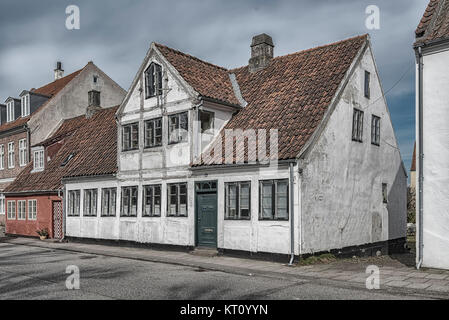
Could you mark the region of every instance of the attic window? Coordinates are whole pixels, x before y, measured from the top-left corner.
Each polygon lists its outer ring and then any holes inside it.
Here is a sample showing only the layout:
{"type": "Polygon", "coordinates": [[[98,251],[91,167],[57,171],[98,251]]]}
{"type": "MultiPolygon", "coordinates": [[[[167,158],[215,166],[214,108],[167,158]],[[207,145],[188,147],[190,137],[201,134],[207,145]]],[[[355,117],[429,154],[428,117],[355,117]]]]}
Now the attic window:
{"type": "Polygon", "coordinates": [[[23,96],[22,95],[21,102],[21,116],[24,117],[28,116],[30,113],[30,96],[31,95],[27,94],[23,96]]]}
{"type": "Polygon", "coordinates": [[[34,151],[34,170],[36,171],[43,170],[44,168],[44,149],[42,149],[40,150],[34,151]]]}
{"type": "Polygon", "coordinates": [[[95,85],[98,81],[98,76],[94,75],[93,78],[93,82],[95,85]]]}
{"type": "Polygon", "coordinates": [[[7,122],[9,122],[13,121],[15,117],[14,112],[14,101],[11,101],[7,103],[7,122]]]}
{"type": "Polygon", "coordinates": [[[214,114],[215,113],[202,110],[199,112],[199,116],[201,124],[201,133],[212,133],[214,122],[214,114]]]}
{"type": "Polygon", "coordinates": [[[74,156],[74,154],[72,153],[68,155],[65,160],[61,163],[61,167],[64,167],[74,156]]]}
{"type": "Polygon", "coordinates": [[[145,72],[145,98],[147,99],[154,96],[159,95],[162,93],[162,70],[161,66],[155,63],[151,63],[147,70],[145,72]]]}
{"type": "Polygon", "coordinates": [[[370,73],[371,72],[365,71],[364,84],[364,96],[369,99],[370,99],[370,73]]]}

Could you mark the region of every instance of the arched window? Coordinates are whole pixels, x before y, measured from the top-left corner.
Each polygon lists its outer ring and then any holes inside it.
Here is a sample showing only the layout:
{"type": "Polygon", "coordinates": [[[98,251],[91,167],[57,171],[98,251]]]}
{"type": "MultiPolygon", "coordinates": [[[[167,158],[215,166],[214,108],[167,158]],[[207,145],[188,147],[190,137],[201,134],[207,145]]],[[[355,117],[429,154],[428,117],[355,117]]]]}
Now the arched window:
{"type": "Polygon", "coordinates": [[[151,63],[150,65],[145,72],[145,97],[146,99],[154,96],[159,95],[162,93],[162,70],[161,66],[155,63],[151,63]]]}

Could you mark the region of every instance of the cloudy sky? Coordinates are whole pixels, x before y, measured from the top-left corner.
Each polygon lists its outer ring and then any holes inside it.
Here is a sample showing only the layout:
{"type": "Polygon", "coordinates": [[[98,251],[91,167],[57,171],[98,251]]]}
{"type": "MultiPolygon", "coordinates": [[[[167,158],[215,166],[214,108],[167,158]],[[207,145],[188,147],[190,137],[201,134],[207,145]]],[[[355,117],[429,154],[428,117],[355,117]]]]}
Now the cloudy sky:
{"type": "Polygon", "coordinates": [[[250,52],[249,47],[252,35],[264,32],[270,34],[275,41],[275,55],[282,55],[366,33],[370,33],[377,62],[405,165],[409,169],[414,139],[414,57],[412,47],[414,31],[429,0],[338,0],[301,1],[235,0],[191,0],[187,1],[111,0],[82,1],[74,0],[42,0],[36,1],[2,0],[0,6],[0,102],[4,101],[8,96],[18,96],[22,90],[40,86],[52,80],[55,61],[62,60],[66,74],[83,67],[90,59],[124,88],[128,88],[151,42],[156,41],[189,53],[212,63],[231,68],[247,64],[250,52]],[[365,24],[366,17],[365,10],[368,5],[377,5],[380,10],[380,30],[367,30],[365,24]],[[67,30],[65,26],[67,16],[65,10],[68,5],[77,5],[80,9],[80,30],[67,30]]]}

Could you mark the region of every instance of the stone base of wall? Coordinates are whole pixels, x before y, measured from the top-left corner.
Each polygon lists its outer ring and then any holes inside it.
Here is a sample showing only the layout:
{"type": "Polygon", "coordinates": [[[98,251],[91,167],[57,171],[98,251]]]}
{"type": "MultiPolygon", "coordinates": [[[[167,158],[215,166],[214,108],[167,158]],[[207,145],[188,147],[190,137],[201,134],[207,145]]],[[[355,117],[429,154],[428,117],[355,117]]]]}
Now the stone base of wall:
{"type": "Polygon", "coordinates": [[[6,218],[5,219],[5,214],[0,214],[0,226],[5,226],[5,222],[6,218]]]}

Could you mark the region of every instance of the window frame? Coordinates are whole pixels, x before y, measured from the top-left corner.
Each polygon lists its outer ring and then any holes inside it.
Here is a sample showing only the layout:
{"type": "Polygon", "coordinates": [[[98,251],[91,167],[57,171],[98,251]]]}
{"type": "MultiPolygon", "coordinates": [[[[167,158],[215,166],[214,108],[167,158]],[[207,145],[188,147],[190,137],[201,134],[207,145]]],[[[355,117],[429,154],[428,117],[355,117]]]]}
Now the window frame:
{"type": "Polygon", "coordinates": [[[16,220],[17,214],[17,210],[16,201],[14,200],[7,200],[7,209],[6,207],[7,215],[7,219],[10,220],[16,220]],[[13,212],[10,212],[10,204],[13,204],[14,210],[13,212]]]}
{"type": "Polygon", "coordinates": [[[68,206],[67,215],[73,217],[78,217],[80,216],[81,194],[79,189],[75,190],[69,190],[68,193],[68,206]]]}
{"type": "Polygon", "coordinates": [[[224,220],[251,220],[251,181],[235,181],[231,182],[225,182],[225,204],[224,212],[225,210],[224,220]],[[241,203],[241,191],[242,185],[248,185],[248,216],[246,217],[242,216],[241,211],[242,209],[240,205],[241,203]],[[229,187],[231,186],[236,186],[236,210],[237,208],[236,215],[233,217],[230,216],[229,213],[230,204],[229,203],[231,199],[229,198],[230,194],[229,187]]]}
{"type": "Polygon", "coordinates": [[[143,186],[142,207],[142,217],[161,217],[162,209],[162,184],[148,184],[150,185],[145,185],[143,186]],[[150,214],[147,214],[146,210],[147,206],[148,190],[151,190],[151,205],[150,210],[151,210],[150,214]],[[159,214],[155,213],[156,201],[157,196],[159,199],[159,214]],[[159,195],[156,195],[156,191],[157,187],[159,190],[159,195]]]}
{"type": "Polygon", "coordinates": [[[139,148],[139,124],[138,122],[135,122],[123,125],[122,126],[122,151],[127,151],[138,150],[139,148]],[[137,141],[133,141],[133,133],[137,132],[137,141]],[[129,129],[129,133],[125,132],[129,129]],[[134,146],[133,142],[136,142],[135,146],[134,146]],[[128,136],[129,137],[125,138],[127,134],[128,136]],[[133,130],[136,129],[136,131],[133,130]]]}
{"type": "Polygon", "coordinates": [[[6,214],[6,198],[4,194],[0,194],[0,214],[6,214]]]}
{"type": "Polygon", "coordinates": [[[188,111],[185,111],[173,114],[172,114],[168,116],[168,144],[170,145],[184,142],[188,142],[189,124],[189,113],[188,111]],[[184,114],[186,119],[185,124],[186,129],[182,128],[182,129],[186,131],[186,135],[184,136],[182,135],[181,126],[181,118],[184,114]],[[173,131],[174,133],[177,129],[177,134],[176,136],[177,140],[172,140],[171,136],[173,131]],[[172,119],[177,119],[177,121],[173,128],[172,124],[172,119]]]}
{"type": "Polygon", "coordinates": [[[153,148],[162,146],[163,141],[163,120],[162,116],[157,118],[150,119],[144,121],[144,148],[153,148]],[[147,134],[149,130],[148,126],[152,123],[152,136],[153,140],[151,144],[148,143],[149,139],[149,135],[147,134]],[[159,122],[160,126],[161,127],[156,126],[157,122],[159,122]],[[159,129],[160,129],[160,133],[158,136],[157,131],[159,129]],[[158,144],[157,139],[160,138],[160,142],[158,144]]]}
{"type": "Polygon", "coordinates": [[[28,211],[27,214],[28,220],[37,220],[37,199],[29,199],[27,202],[28,207],[28,211]],[[34,203],[34,205],[30,205],[33,203],[34,203]],[[34,208],[34,210],[31,209],[34,208]]]}
{"type": "Polygon", "coordinates": [[[382,183],[382,200],[384,204],[388,204],[388,184],[386,183],[382,183]]]}
{"type": "Polygon", "coordinates": [[[15,166],[15,145],[13,140],[12,142],[8,142],[8,168],[14,168],[15,166]],[[12,149],[11,147],[12,145],[12,149]],[[12,158],[12,162],[11,160],[12,158]]]}
{"type": "Polygon", "coordinates": [[[25,221],[27,217],[27,205],[26,207],[27,201],[25,200],[17,200],[17,220],[25,221]],[[24,210],[21,210],[22,209],[24,210]]]}
{"type": "Polygon", "coordinates": [[[162,95],[163,90],[162,79],[163,81],[162,70],[162,66],[152,61],[144,73],[145,93],[145,100],[157,96],[162,95]]]}
{"type": "Polygon", "coordinates": [[[4,144],[0,144],[0,170],[4,170],[5,168],[5,146],[4,144]]]}
{"type": "Polygon", "coordinates": [[[369,71],[365,70],[364,75],[364,97],[368,99],[370,99],[370,83],[371,73],[369,71]]]}
{"type": "Polygon", "coordinates": [[[83,217],[97,217],[98,205],[98,189],[94,188],[90,188],[92,189],[84,189],[83,196],[83,217]]]}
{"type": "Polygon", "coordinates": [[[204,134],[209,130],[213,131],[214,130],[215,112],[206,110],[199,110],[198,114],[200,129],[200,133],[203,134],[204,134]],[[203,130],[202,125],[203,123],[201,118],[201,114],[207,114],[210,116],[211,124],[209,129],[205,130],[203,130]]]}
{"type": "Polygon", "coordinates": [[[45,155],[45,151],[44,149],[41,149],[33,151],[33,170],[36,171],[44,170],[45,168],[45,161],[44,163],[45,155]],[[37,154],[37,158],[36,156],[37,154]],[[38,163],[38,167],[37,165],[38,163]]]}
{"type": "Polygon", "coordinates": [[[288,178],[284,179],[275,179],[259,180],[259,221],[289,221],[290,217],[290,190],[289,179],[288,178]],[[272,189],[271,190],[271,217],[269,218],[263,216],[263,201],[262,203],[263,183],[271,182],[272,189]],[[279,217],[278,213],[278,199],[277,194],[278,184],[281,182],[286,184],[286,217],[279,217]]]}
{"type": "Polygon", "coordinates": [[[102,188],[101,191],[101,216],[104,217],[115,217],[116,215],[117,203],[117,188],[115,187],[110,187],[106,188],[102,188]],[[105,203],[105,200],[107,194],[107,203],[105,203]]]}
{"type": "Polygon", "coordinates": [[[380,131],[381,119],[379,116],[373,115],[372,114],[371,133],[371,144],[378,146],[380,146],[380,131]]]}
{"type": "Polygon", "coordinates": [[[27,139],[25,138],[19,140],[19,166],[22,167],[26,166],[28,162],[27,159],[28,158],[27,139]]]}
{"type": "Polygon", "coordinates": [[[353,111],[352,132],[352,140],[358,142],[363,143],[363,129],[364,115],[364,111],[360,110],[361,109],[354,108],[353,111]]]}
{"type": "Polygon", "coordinates": [[[12,99],[12,101],[10,101],[6,104],[7,106],[6,111],[7,109],[7,122],[11,122],[15,120],[15,103],[12,99]]]}
{"type": "Polygon", "coordinates": [[[30,96],[29,94],[25,94],[25,95],[21,97],[21,117],[25,117],[29,115],[30,115],[30,96]]]}
{"type": "Polygon", "coordinates": [[[123,217],[129,217],[133,218],[137,217],[138,211],[138,198],[139,190],[138,186],[122,186],[121,189],[120,216],[123,217]],[[135,213],[132,212],[133,202],[133,191],[135,191],[135,209],[136,207],[135,213]],[[126,213],[124,209],[125,200],[124,202],[125,195],[128,199],[127,203],[128,205],[128,209],[126,213]]]}
{"type": "Polygon", "coordinates": [[[181,217],[183,218],[188,217],[188,186],[187,182],[181,182],[177,183],[167,183],[167,217],[181,217]],[[173,214],[170,209],[171,209],[172,202],[171,204],[171,197],[177,196],[176,197],[176,202],[175,204],[176,208],[176,212],[173,214]],[[181,201],[181,196],[185,196],[185,215],[182,215],[181,212],[180,208],[182,204],[181,201]],[[172,186],[176,186],[176,194],[172,194],[171,192],[171,188],[172,186]],[[185,186],[185,194],[180,192],[182,184],[183,185],[185,186]]]}

